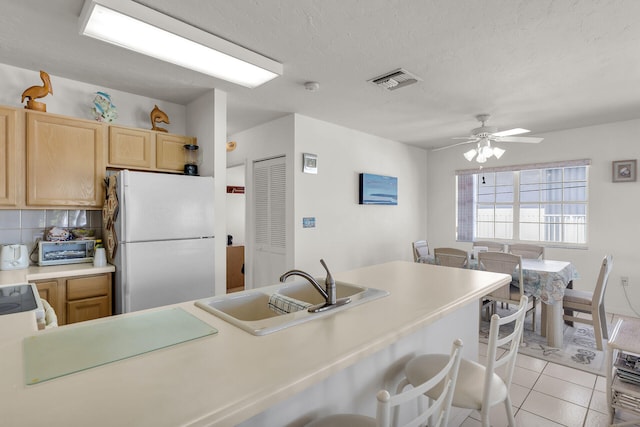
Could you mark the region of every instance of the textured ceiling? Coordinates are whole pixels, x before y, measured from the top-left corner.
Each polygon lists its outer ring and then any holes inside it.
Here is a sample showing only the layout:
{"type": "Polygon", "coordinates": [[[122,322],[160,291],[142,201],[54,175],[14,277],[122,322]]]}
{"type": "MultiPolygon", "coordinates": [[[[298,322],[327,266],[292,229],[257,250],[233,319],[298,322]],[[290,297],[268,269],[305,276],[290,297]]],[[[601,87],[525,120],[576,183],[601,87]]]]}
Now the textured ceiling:
{"type": "Polygon", "coordinates": [[[228,133],[233,133],[293,112],[414,145],[428,147],[447,145],[453,136],[464,136],[478,124],[473,117],[480,112],[493,114],[489,124],[501,129],[524,127],[538,133],[640,117],[640,1],[634,0],[271,0],[139,0],[143,4],[283,63],[284,75],[256,89],[246,89],[78,35],[78,19],[83,0],[0,0],[0,62],[33,70],[45,69],[50,74],[184,104],[213,86],[228,92],[228,133]],[[366,80],[401,67],[422,78],[422,82],[389,92],[370,84],[366,80]],[[319,81],[321,89],[315,93],[303,89],[306,81],[319,81]]]}

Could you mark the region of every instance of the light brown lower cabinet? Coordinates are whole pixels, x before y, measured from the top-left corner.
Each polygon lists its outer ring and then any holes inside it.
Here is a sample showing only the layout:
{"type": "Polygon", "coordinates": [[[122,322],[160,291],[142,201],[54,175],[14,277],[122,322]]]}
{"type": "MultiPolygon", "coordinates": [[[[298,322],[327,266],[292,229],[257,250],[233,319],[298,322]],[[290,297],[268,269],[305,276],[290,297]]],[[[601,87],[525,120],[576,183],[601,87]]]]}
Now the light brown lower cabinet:
{"type": "Polygon", "coordinates": [[[84,321],[110,316],[112,312],[112,273],[106,273],[90,276],[83,276],[35,281],[41,297],[49,302],[56,313],[59,325],[69,324],[84,321]]]}

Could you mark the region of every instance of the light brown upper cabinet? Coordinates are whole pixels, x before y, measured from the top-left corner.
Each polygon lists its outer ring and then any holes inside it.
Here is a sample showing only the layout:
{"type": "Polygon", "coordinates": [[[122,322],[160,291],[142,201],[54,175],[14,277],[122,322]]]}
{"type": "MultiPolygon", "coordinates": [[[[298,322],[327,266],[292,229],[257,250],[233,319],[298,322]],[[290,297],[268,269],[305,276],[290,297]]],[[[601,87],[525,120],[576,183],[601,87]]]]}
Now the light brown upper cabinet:
{"type": "Polygon", "coordinates": [[[108,166],[114,168],[122,168],[179,173],[183,172],[185,160],[184,144],[196,144],[196,138],[148,130],[115,126],[109,126],[109,133],[108,166]]]}
{"type": "Polygon", "coordinates": [[[192,137],[181,136],[177,135],[161,133],[157,132],[156,135],[156,156],[157,168],[163,170],[173,170],[183,172],[185,163],[184,144],[196,144],[196,139],[192,137]]]}
{"type": "Polygon", "coordinates": [[[23,199],[22,195],[24,186],[24,166],[23,131],[24,125],[23,116],[17,109],[6,107],[0,107],[0,207],[18,207],[23,199]]]}
{"type": "Polygon", "coordinates": [[[143,168],[151,168],[153,163],[152,150],[152,143],[153,135],[151,131],[115,126],[109,126],[109,147],[108,164],[120,167],[143,168]]]}
{"type": "Polygon", "coordinates": [[[103,181],[105,173],[104,145],[107,132],[106,125],[93,121],[72,118],[37,112],[27,112],[27,191],[26,204],[31,207],[63,206],[68,207],[99,208],[103,203],[103,181]]]}

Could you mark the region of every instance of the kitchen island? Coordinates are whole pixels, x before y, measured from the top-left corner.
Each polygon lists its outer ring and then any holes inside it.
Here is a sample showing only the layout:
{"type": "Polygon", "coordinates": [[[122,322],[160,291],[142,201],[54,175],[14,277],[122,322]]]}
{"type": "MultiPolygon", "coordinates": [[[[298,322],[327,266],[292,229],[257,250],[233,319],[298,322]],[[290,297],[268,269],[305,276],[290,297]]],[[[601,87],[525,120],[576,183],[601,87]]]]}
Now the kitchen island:
{"type": "MultiPolygon", "coordinates": [[[[191,302],[175,305],[217,329],[217,334],[176,345],[29,386],[25,385],[22,342],[26,336],[56,332],[51,330],[36,332],[35,319],[27,313],[0,317],[0,350],[4,371],[0,378],[0,396],[3,424],[14,426],[31,426],[43,423],[50,426],[93,425],[169,426],[190,425],[301,425],[316,416],[346,410],[372,414],[376,392],[401,366],[401,361],[416,352],[448,352],[454,339],[460,337],[465,341],[465,356],[475,358],[477,354],[478,298],[511,281],[508,275],[397,261],[334,274],[336,280],[389,291],[390,295],[331,315],[264,336],[254,336],[198,308],[191,302]]],[[[90,322],[110,322],[115,317],[90,322]]],[[[63,328],[82,327],[77,323],[63,328]]],[[[140,312],[118,316],[137,316],[140,312]]]]}

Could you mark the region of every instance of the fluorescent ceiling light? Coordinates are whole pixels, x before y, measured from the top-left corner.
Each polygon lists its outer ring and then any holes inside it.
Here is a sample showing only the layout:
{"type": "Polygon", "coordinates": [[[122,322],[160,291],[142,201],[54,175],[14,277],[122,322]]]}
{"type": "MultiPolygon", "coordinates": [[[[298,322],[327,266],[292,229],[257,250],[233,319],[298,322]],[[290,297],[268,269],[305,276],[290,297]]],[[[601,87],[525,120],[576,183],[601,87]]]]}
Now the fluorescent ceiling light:
{"type": "Polygon", "coordinates": [[[130,50],[250,88],[254,88],[271,80],[282,74],[283,68],[282,64],[168,16],[129,0],[86,0],[80,16],[80,34],[95,38],[130,50]]]}
{"type": "Polygon", "coordinates": [[[530,132],[531,131],[526,129],[520,128],[515,128],[507,130],[493,133],[494,136],[500,136],[498,137],[505,136],[509,136],[518,135],[530,132]]]}

